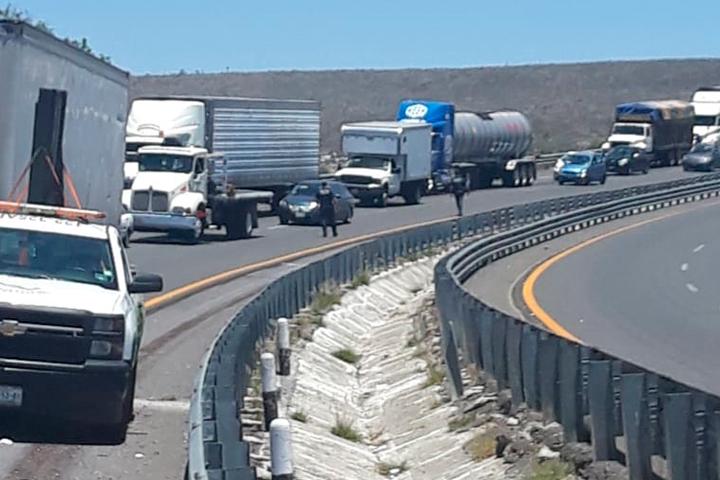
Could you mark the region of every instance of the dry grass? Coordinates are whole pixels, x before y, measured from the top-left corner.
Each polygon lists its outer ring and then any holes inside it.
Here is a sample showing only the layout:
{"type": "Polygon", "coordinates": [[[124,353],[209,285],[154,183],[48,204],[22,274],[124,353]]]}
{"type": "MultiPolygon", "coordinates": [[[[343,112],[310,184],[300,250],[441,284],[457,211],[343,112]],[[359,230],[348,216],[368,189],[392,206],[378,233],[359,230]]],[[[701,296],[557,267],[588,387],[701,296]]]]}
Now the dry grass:
{"type": "Polygon", "coordinates": [[[296,411],[291,414],[291,419],[295,420],[302,423],[307,423],[308,419],[306,413],[303,411],[296,411]]]}
{"type": "Polygon", "coordinates": [[[310,306],[310,310],[314,317],[321,316],[328,312],[336,305],[340,304],[342,295],[339,289],[335,288],[329,288],[321,290],[317,293],[310,306]]]}
{"type": "Polygon", "coordinates": [[[468,426],[472,423],[474,419],[474,415],[462,415],[464,416],[454,418],[448,423],[448,427],[450,431],[456,431],[460,429],[464,428],[468,426]]]}
{"type": "Polygon", "coordinates": [[[495,455],[496,443],[496,434],[495,430],[491,429],[476,434],[475,436],[464,445],[464,448],[475,462],[479,462],[492,457],[495,455]]]}
{"type": "Polygon", "coordinates": [[[335,424],[331,429],[331,433],[336,436],[352,442],[357,443],[361,441],[362,437],[359,432],[355,429],[352,421],[338,417],[335,424]]]}
{"type": "Polygon", "coordinates": [[[528,480],[563,480],[572,473],[572,468],[567,464],[557,459],[553,459],[544,462],[535,464],[531,473],[528,478],[528,480]]]}
{"type": "Polygon", "coordinates": [[[441,384],[444,380],[445,376],[444,372],[435,365],[429,365],[427,372],[427,379],[425,383],[425,387],[428,387],[441,384]]]}
{"type": "Polygon", "coordinates": [[[345,348],[332,352],[332,355],[336,358],[349,364],[356,364],[360,360],[361,356],[352,350],[353,349],[345,348]]]}
{"type": "Polygon", "coordinates": [[[366,271],[362,271],[357,275],[352,280],[350,288],[355,290],[361,286],[367,286],[370,282],[370,273],[366,271]]]}

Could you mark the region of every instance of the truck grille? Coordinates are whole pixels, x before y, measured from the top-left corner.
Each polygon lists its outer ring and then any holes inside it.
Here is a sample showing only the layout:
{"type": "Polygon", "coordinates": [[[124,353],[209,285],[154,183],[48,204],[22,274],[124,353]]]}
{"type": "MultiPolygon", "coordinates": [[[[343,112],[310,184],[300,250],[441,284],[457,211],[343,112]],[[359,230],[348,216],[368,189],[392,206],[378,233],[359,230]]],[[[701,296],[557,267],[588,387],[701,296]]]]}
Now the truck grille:
{"type": "Polygon", "coordinates": [[[348,184],[363,185],[370,184],[374,182],[373,178],[359,176],[349,175],[343,175],[338,178],[343,183],[348,184]]]}
{"type": "Polygon", "coordinates": [[[83,364],[88,356],[91,340],[90,335],[94,318],[80,314],[40,310],[0,308],[0,361],[43,362],[61,364],[83,364]]]}
{"type": "Polygon", "coordinates": [[[168,202],[168,194],[165,192],[151,191],[153,192],[141,190],[133,192],[131,204],[131,209],[135,211],[150,211],[150,206],[152,207],[151,211],[158,212],[167,212],[169,207],[168,202]]]}

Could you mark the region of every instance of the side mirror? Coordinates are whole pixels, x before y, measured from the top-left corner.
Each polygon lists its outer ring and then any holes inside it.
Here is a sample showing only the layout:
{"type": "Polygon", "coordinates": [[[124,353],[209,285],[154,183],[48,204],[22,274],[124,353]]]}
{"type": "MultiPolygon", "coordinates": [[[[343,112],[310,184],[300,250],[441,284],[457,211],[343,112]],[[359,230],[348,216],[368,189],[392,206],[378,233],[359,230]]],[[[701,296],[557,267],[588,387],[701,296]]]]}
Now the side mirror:
{"type": "Polygon", "coordinates": [[[144,274],[140,273],[135,276],[128,288],[129,293],[134,294],[149,293],[160,292],[163,288],[163,280],[161,276],[153,274],[144,274]]]}
{"type": "Polygon", "coordinates": [[[398,174],[401,173],[401,169],[396,167],[397,168],[394,168],[390,171],[394,174],[398,174]]]}

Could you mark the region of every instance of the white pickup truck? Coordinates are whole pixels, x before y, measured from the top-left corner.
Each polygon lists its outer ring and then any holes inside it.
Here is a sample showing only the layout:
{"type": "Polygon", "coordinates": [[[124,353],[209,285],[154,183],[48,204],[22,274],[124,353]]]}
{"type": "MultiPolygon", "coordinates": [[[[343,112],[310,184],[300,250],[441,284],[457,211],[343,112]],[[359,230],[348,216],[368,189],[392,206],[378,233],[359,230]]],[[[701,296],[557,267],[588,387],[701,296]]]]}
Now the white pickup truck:
{"type": "MultiPolygon", "coordinates": [[[[132,272],[117,228],[92,222],[103,218],[104,214],[92,211],[5,202],[0,202],[0,372],[0,413],[15,416],[48,417],[68,423],[76,431],[81,424],[93,433],[92,443],[117,444],[124,442],[128,423],[132,420],[136,372],[144,319],[141,294],[160,291],[163,284],[160,276],[132,272]]],[[[0,431],[0,436],[13,434],[0,431]]]]}
{"type": "Polygon", "coordinates": [[[364,203],[374,204],[381,207],[386,206],[388,199],[397,196],[402,196],[408,204],[417,204],[426,191],[431,174],[431,156],[432,124],[416,122],[383,121],[346,124],[342,126],[342,147],[349,160],[346,166],[336,172],[335,178],[345,184],[354,196],[364,203]]]}

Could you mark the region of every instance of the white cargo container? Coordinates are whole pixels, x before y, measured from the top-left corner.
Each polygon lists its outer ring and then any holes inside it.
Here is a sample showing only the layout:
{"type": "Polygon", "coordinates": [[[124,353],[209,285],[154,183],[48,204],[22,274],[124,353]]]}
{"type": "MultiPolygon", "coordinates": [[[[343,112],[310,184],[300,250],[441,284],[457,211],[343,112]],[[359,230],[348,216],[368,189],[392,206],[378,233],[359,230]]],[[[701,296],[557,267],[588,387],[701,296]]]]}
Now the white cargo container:
{"type": "Polygon", "coordinates": [[[128,73],[123,71],[48,34],[23,23],[0,21],[0,199],[7,199],[19,179],[23,179],[16,187],[16,197],[35,203],[74,205],[70,184],[63,172],[70,174],[83,208],[104,211],[112,224],[119,224],[123,183],[124,133],[128,99],[128,73]],[[60,180],[60,185],[53,179],[56,174],[60,180]]]}

